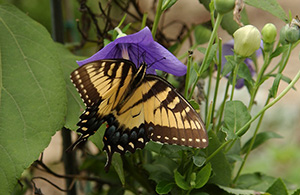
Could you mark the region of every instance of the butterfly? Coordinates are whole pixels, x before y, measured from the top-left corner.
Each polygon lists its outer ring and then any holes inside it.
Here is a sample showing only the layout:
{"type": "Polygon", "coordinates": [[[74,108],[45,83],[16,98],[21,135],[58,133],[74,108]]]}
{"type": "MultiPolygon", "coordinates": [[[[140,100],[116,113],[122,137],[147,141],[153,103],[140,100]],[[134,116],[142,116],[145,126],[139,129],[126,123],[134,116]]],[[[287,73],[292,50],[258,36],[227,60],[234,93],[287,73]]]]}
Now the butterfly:
{"type": "Polygon", "coordinates": [[[166,80],[156,75],[146,73],[148,65],[144,62],[137,69],[133,62],[123,59],[105,59],[86,64],[78,68],[71,73],[71,79],[87,107],[81,116],[77,126],[79,126],[77,132],[81,133],[80,137],[69,149],[73,149],[79,143],[86,140],[97,131],[100,126],[106,122],[107,126],[103,138],[104,146],[103,150],[107,152],[107,161],[104,169],[108,170],[111,164],[112,156],[115,152],[123,154],[127,151],[134,153],[138,147],[142,149],[149,140],[170,144],[174,144],[199,148],[205,148],[208,144],[208,136],[204,124],[199,116],[186,99],[166,80]]]}

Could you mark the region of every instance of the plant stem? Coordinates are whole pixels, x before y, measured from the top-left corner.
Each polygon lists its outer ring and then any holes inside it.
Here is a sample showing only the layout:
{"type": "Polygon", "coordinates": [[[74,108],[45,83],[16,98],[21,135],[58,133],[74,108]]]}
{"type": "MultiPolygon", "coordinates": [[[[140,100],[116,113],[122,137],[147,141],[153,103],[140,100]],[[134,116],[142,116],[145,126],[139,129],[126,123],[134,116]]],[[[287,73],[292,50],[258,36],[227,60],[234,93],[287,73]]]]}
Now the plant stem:
{"type": "Polygon", "coordinates": [[[230,84],[228,80],[227,79],[227,83],[225,91],[223,100],[221,105],[220,108],[219,118],[217,128],[216,127],[216,132],[220,129],[221,123],[223,116],[224,109],[225,107],[226,99],[228,98],[228,94],[229,86],[230,84]]]}
{"type": "Polygon", "coordinates": [[[219,27],[223,17],[223,14],[220,14],[218,13],[215,25],[214,26],[212,33],[209,40],[208,44],[202,64],[200,67],[200,69],[197,74],[197,78],[194,84],[193,85],[192,89],[189,95],[189,98],[187,99],[190,99],[193,93],[197,83],[200,78],[200,77],[205,70],[204,71],[204,67],[206,67],[206,65],[208,58],[209,55],[214,41],[216,36],[217,36],[217,32],[218,28],[219,27]]]}
{"type": "Polygon", "coordinates": [[[189,83],[190,75],[191,66],[192,56],[190,55],[188,56],[187,71],[186,75],[185,86],[184,97],[187,98],[188,94],[189,83]]]}
{"type": "MultiPolygon", "coordinates": [[[[271,102],[269,103],[252,118],[242,127],[236,132],[236,135],[239,137],[245,133],[245,131],[250,124],[257,119],[260,115],[264,114],[265,111],[271,107],[276,103],[292,88],[293,88],[294,84],[299,80],[300,76],[300,69],[297,74],[285,89],[271,102]]],[[[228,144],[235,139],[234,139],[223,143],[217,150],[208,157],[207,156],[206,162],[207,162],[213,158],[216,154],[228,144]]]]}
{"type": "MultiPolygon", "coordinates": [[[[214,94],[212,109],[212,112],[214,113],[216,103],[217,99],[218,92],[220,80],[221,71],[222,61],[222,41],[220,38],[218,42],[219,48],[219,54],[218,58],[219,60],[217,64],[217,69],[216,84],[214,94]]],[[[212,115],[212,118],[210,119],[210,123],[213,123],[214,115],[212,115]]]]}
{"type": "Polygon", "coordinates": [[[162,6],[163,0],[159,0],[158,3],[156,11],[156,13],[152,29],[152,35],[154,40],[155,38],[156,33],[158,26],[158,22],[159,24],[160,17],[162,13],[162,6]]]}

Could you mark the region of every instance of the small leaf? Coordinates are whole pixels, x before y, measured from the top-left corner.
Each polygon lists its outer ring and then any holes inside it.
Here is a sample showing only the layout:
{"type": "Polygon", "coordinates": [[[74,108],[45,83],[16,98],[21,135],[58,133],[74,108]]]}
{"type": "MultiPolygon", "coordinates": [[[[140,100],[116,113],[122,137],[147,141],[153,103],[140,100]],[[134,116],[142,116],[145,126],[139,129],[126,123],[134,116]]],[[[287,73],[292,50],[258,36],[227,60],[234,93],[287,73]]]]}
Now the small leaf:
{"type": "Polygon", "coordinates": [[[285,185],[281,178],[278,178],[269,188],[267,191],[269,193],[273,195],[288,195],[288,193],[285,185]]]}
{"type": "Polygon", "coordinates": [[[273,177],[268,176],[258,172],[254,173],[246,174],[240,176],[237,182],[237,188],[246,189],[253,189],[257,191],[264,191],[264,192],[273,184],[276,179],[273,177]]]}
{"type": "Polygon", "coordinates": [[[225,133],[226,135],[225,140],[227,141],[235,139],[238,137],[232,130],[230,130],[224,126],[222,126],[221,129],[221,131],[225,133]]]}
{"type": "MultiPolygon", "coordinates": [[[[224,120],[225,125],[229,131],[235,133],[243,127],[251,118],[251,117],[246,106],[240,101],[229,101],[225,103],[224,120]]],[[[243,135],[249,127],[245,129],[243,133],[242,133],[239,135],[243,135]]]]}
{"type": "MultiPolygon", "coordinates": [[[[255,140],[254,144],[251,150],[253,150],[264,143],[268,140],[274,138],[281,138],[283,137],[278,134],[274,132],[260,132],[262,133],[258,133],[255,140]]],[[[249,139],[245,144],[242,149],[241,151],[242,153],[243,154],[247,152],[250,145],[251,139],[249,139]]]]}
{"type": "Polygon", "coordinates": [[[193,159],[193,163],[198,167],[202,167],[204,164],[206,160],[206,158],[201,156],[193,156],[192,159],[193,159]]]}
{"type": "Polygon", "coordinates": [[[245,0],[244,2],[247,4],[252,6],[263,10],[268,12],[277,17],[285,22],[289,19],[287,17],[285,13],[285,12],[282,8],[278,3],[276,0],[263,0],[265,1],[257,0],[245,0]]]}
{"type": "Polygon", "coordinates": [[[231,73],[233,69],[236,65],[236,61],[235,63],[233,56],[225,56],[225,57],[227,61],[224,65],[222,69],[222,71],[221,75],[223,76],[227,76],[231,73]]]}
{"type": "Polygon", "coordinates": [[[201,169],[196,175],[196,184],[194,188],[198,189],[202,187],[206,184],[210,177],[211,173],[211,164],[209,163],[201,169]]]}
{"type": "Polygon", "coordinates": [[[227,187],[219,185],[217,186],[219,187],[225,191],[230,194],[243,195],[250,195],[257,194],[261,194],[261,193],[254,190],[240,189],[227,187]]]}
{"type": "Polygon", "coordinates": [[[123,162],[121,158],[120,154],[116,153],[118,154],[114,154],[112,158],[112,164],[119,177],[120,180],[123,186],[125,185],[125,178],[123,166],[123,162]]]}
{"type": "Polygon", "coordinates": [[[193,100],[189,100],[189,102],[196,111],[199,112],[200,111],[200,107],[198,103],[194,100],[192,99],[193,100]]]}
{"type": "Polygon", "coordinates": [[[176,184],[172,181],[163,181],[159,182],[156,186],[156,192],[159,194],[168,194],[172,189],[175,185],[176,184]]]}
{"type": "Polygon", "coordinates": [[[277,94],[278,89],[280,81],[282,77],[282,74],[280,73],[278,73],[275,78],[272,86],[269,90],[270,97],[275,98],[277,94]]]}
{"type": "Polygon", "coordinates": [[[300,193],[300,188],[296,190],[295,190],[292,195],[299,195],[300,193]]]}
{"type": "Polygon", "coordinates": [[[253,81],[251,73],[248,66],[244,63],[241,63],[239,66],[238,72],[238,76],[246,81],[251,85],[253,85],[254,82],[253,81]]]}
{"type": "MultiPolygon", "coordinates": [[[[230,184],[231,180],[231,175],[232,173],[231,166],[228,161],[223,151],[219,151],[210,161],[213,173],[209,181],[211,183],[227,186],[230,184]]],[[[208,156],[214,152],[219,148],[221,144],[219,140],[213,131],[209,131],[208,134],[210,138],[210,142],[206,150],[207,150],[208,156]]]]}
{"type": "Polygon", "coordinates": [[[174,173],[175,182],[177,186],[184,190],[189,190],[190,188],[189,184],[188,183],[185,179],[184,176],[182,176],[176,169],[174,173]]]}
{"type": "Polygon", "coordinates": [[[272,51],[274,52],[270,55],[270,59],[271,59],[278,56],[282,53],[287,50],[288,46],[289,45],[285,45],[283,46],[277,47],[275,51],[272,51]]]}
{"type": "Polygon", "coordinates": [[[202,25],[197,25],[194,30],[194,36],[197,44],[203,44],[208,42],[210,38],[211,34],[212,33],[210,29],[207,28],[202,25]]]}
{"type": "Polygon", "coordinates": [[[177,1],[178,0],[163,0],[162,7],[162,11],[163,11],[173,6],[177,1]]]}

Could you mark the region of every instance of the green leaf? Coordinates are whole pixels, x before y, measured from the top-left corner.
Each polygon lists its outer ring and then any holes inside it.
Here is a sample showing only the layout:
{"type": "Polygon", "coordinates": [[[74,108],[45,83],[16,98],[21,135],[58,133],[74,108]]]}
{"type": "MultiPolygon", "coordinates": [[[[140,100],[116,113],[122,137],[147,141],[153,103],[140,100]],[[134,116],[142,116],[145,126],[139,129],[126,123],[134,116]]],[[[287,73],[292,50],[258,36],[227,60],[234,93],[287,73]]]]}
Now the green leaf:
{"type": "Polygon", "coordinates": [[[282,77],[282,74],[280,73],[278,73],[275,78],[272,86],[269,90],[270,97],[271,97],[275,98],[277,94],[278,89],[280,81],[282,77]]]}
{"type": "Polygon", "coordinates": [[[257,0],[245,0],[244,2],[247,4],[252,6],[263,10],[268,12],[277,17],[285,22],[289,19],[288,18],[285,13],[285,12],[282,8],[278,3],[276,0],[263,0],[265,1],[257,0]]]}
{"type": "Polygon", "coordinates": [[[251,85],[253,85],[254,82],[253,81],[251,73],[248,67],[245,63],[241,63],[239,66],[238,73],[238,77],[242,78],[246,81],[251,85]]]}
{"type": "Polygon", "coordinates": [[[253,173],[249,174],[245,174],[240,176],[237,182],[236,188],[247,189],[251,189],[257,191],[264,191],[264,192],[273,184],[276,179],[273,177],[268,176],[260,173],[253,173]]]}
{"type": "Polygon", "coordinates": [[[200,112],[200,106],[199,105],[195,100],[191,99],[190,101],[189,99],[189,102],[192,106],[197,112],[200,112]]]}
{"type": "Polygon", "coordinates": [[[283,45],[285,46],[281,46],[277,47],[275,51],[272,51],[274,52],[270,55],[270,59],[271,59],[278,56],[285,51],[287,51],[288,47],[288,45],[283,45]]]}
{"type": "MultiPolygon", "coordinates": [[[[227,129],[232,132],[235,133],[248,122],[251,118],[251,117],[246,106],[240,101],[236,101],[238,100],[234,101],[230,101],[226,102],[225,106],[224,117],[224,122],[227,129]]],[[[241,134],[241,135],[247,131],[245,130],[246,131],[241,134]]]]}
{"type": "Polygon", "coordinates": [[[240,189],[227,187],[219,185],[217,186],[219,187],[225,191],[230,194],[243,195],[250,195],[257,194],[261,194],[261,193],[254,190],[240,189]]]}
{"type": "Polygon", "coordinates": [[[285,185],[281,178],[278,178],[269,188],[267,191],[269,193],[273,195],[288,195],[288,193],[285,185]]]}
{"type": "Polygon", "coordinates": [[[300,193],[300,188],[296,190],[295,190],[292,195],[299,195],[300,193]]]}
{"type": "Polygon", "coordinates": [[[163,0],[162,8],[162,12],[163,11],[173,6],[177,1],[178,0],[163,0]]]}
{"type": "MultiPolygon", "coordinates": [[[[228,186],[231,182],[231,173],[232,175],[231,167],[223,151],[220,151],[209,161],[211,164],[213,174],[208,182],[212,183],[217,184],[224,186],[228,186]]],[[[210,138],[210,142],[207,148],[206,148],[208,155],[208,156],[217,150],[221,144],[219,140],[213,131],[209,131],[208,134],[210,138]]]]}
{"type": "Polygon", "coordinates": [[[156,192],[159,194],[168,194],[172,189],[175,185],[176,184],[172,181],[162,181],[158,183],[156,187],[156,192]]]}
{"type": "Polygon", "coordinates": [[[212,31],[204,26],[202,25],[197,25],[194,30],[194,36],[197,44],[203,44],[208,42],[210,38],[212,31]]]}
{"type": "Polygon", "coordinates": [[[52,40],[49,34],[45,28],[11,5],[0,5],[0,54],[1,58],[0,67],[0,129],[1,133],[0,142],[0,184],[1,182],[0,194],[10,194],[14,188],[23,171],[30,166],[32,162],[38,158],[40,154],[48,145],[55,132],[63,127],[67,104],[66,87],[57,51],[57,47],[52,40]]]}
{"type": "Polygon", "coordinates": [[[177,170],[175,170],[174,175],[175,182],[177,186],[184,190],[189,190],[190,188],[189,184],[188,183],[185,179],[185,177],[180,174],[177,170]]]}
{"type": "MultiPolygon", "coordinates": [[[[274,138],[281,138],[283,137],[278,134],[274,132],[260,132],[262,133],[258,133],[255,140],[254,144],[251,150],[253,150],[264,143],[268,140],[274,138]]],[[[243,154],[245,154],[248,150],[250,146],[251,138],[245,143],[245,144],[242,149],[241,152],[243,154]]]]}
{"type": "Polygon", "coordinates": [[[209,163],[203,167],[196,175],[196,184],[194,188],[198,189],[202,187],[206,184],[210,177],[211,173],[211,164],[209,163]]]}
{"type": "Polygon", "coordinates": [[[222,71],[221,75],[224,76],[225,76],[232,72],[233,68],[236,66],[236,62],[234,60],[233,56],[225,56],[225,57],[227,61],[224,65],[222,71]]]}
{"type": "Polygon", "coordinates": [[[229,129],[223,126],[221,127],[221,131],[225,133],[226,135],[225,140],[227,141],[235,139],[238,137],[234,132],[234,130],[233,132],[231,128],[229,131],[229,129]]]}
{"type": "Polygon", "coordinates": [[[201,156],[193,156],[192,159],[193,159],[193,163],[198,167],[202,167],[204,164],[206,160],[206,158],[201,156]]]}
{"type": "Polygon", "coordinates": [[[125,178],[123,166],[123,162],[119,153],[117,153],[113,155],[112,160],[112,164],[119,177],[120,180],[123,186],[125,185],[125,178]]]}

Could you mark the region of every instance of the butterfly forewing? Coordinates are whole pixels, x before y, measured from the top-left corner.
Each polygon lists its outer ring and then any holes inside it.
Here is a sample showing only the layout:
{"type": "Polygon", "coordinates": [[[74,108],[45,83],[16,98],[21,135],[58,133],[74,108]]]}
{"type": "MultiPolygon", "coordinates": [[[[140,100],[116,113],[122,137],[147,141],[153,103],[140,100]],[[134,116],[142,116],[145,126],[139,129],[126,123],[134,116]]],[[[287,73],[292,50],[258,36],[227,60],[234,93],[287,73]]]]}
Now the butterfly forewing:
{"type": "Polygon", "coordinates": [[[203,123],[200,117],[192,107],[176,90],[173,86],[163,79],[154,75],[147,75],[142,87],[144,90],[144,100],[145,116],[145,122],[152,131],[150,134],[150,139],[164,143],[183,145],[188,146],[202,148],[206,147],[208,144],[207,134],[203,123]]]}

